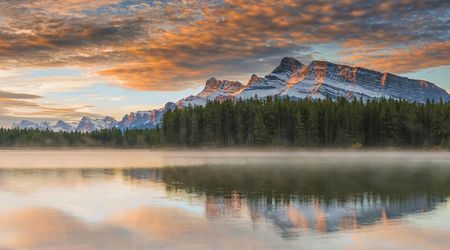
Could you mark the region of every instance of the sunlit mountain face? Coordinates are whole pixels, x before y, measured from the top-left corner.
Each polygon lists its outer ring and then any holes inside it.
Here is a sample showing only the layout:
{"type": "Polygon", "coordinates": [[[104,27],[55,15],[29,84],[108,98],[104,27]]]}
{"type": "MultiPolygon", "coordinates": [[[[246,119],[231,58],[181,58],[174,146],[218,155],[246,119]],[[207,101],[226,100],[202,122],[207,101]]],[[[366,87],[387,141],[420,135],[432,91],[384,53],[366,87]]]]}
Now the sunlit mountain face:
{"type": "Polygon", "coordinates": [[[0,126],[9,126],[21,120],[57,122],[63,120],[69,123],[86,116],[94,120],[107,116],[120,120],[124,114],[161,108],[169,101],[175,102],[201,90],[204,82],[212,77],[247,83],[253,73],[262,77],[278,65],[284,56],[296,58],[307,66],[314,60],[367,68],[431,82],[449,91],[450,40],[449,35],[449,6],[446,1],[375,1],[352,0],[330,1],[268,1],[234,1],[230,0],[188,1],[105,0],[99,1],[76,0],[64,1],[36,0],[8,0],[0,2],[0,126]]]}

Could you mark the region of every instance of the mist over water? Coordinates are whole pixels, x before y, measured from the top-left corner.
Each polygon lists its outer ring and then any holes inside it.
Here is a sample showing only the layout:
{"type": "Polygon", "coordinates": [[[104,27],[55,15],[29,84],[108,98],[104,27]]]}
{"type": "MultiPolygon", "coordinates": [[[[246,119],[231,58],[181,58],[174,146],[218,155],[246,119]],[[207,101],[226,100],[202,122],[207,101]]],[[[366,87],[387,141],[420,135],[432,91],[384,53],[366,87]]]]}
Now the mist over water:
{"type": "Polygon", "coordinates": [[[127,249],[158,248],[181,249],[240,248],[347,249],[448,249],[450,242],[450,203],[450,156],[444,152],[292,152],[184,151],[101,151],[0,151],[0,249],[127,249]],[[23,158],[15,160],[9,159],[19,155],[23,158]]]}
{"type": "Polygon", "coordinates": [[[447,165],[450,161],[450,152],[396,151],[281,151],[272,150],[258,151],[240,149],[230,150],[203,150],[199,151],[191,150],[187,151],[177,150],[114,150],[96,149],[74,150],[0,150],[0,168],[122,168],[127,167],[140,168],[178,166],[213,165],[294,165],[313,163],[320,163],[353,165],[363,163],[381,165],[385,162],[411,166],[427,164],[429,163],[447,165]]]}

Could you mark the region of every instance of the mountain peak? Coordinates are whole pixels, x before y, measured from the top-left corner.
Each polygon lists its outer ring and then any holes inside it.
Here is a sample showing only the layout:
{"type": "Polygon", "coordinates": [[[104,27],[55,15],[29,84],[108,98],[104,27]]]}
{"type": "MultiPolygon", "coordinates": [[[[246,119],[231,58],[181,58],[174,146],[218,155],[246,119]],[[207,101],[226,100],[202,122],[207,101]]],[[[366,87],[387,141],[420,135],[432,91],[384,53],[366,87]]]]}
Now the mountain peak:
{"type": "Polygon", "coordinates": [[[214,87],[220,85],[220,81],[213,77],[207,80],[205,85],[205,89],[208,88],[214,87]]]}
{"type": "Polygon", "coordinates": [[[219,80],[215,78],[210,78],[210,79],[206,81],[205,87],[197,96],[203,97],[207,97],[215,95],[231,94],[239,90],[243,87],[243,84],[238,81],[220,80],[219,80]]]}
{"type": "Polygon", "coordinates": [[[251,78],[250,79],[247,84],[247,86],[250,86],[259,81],[263,79],[263,78],[260,77],[255,74],[252,74],[251,78]]]}
{"type": "Polygon", "coordinates": [[[304,65],[295,59],[290,57],[284,57],[281,61],[279,67],[278,65],[272,73],[281,73],[287,71],[293,72],[302,67],[304,65]]]}
{"type": "Polygon", "coordinates": [[[101,120],[105,121],[116,122],[118,121],[114,118],[110,116],[106,116],[101,120]]]}

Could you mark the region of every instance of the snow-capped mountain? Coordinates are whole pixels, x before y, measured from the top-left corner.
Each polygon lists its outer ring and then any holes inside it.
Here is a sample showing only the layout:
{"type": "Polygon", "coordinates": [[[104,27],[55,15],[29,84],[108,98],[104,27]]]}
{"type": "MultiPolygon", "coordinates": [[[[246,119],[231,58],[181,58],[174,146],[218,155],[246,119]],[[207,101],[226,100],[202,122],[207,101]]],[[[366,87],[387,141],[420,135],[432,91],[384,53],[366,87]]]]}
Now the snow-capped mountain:
{"type": "Polygon", "coordinates": [[[57,123],[53,125],[46,121],[39,123],[34,122],[25,120],[23,120],[19,123],[14,123],[12,127],[14,128],[23,129],[32,129],[44,131],[66,132],[72,132],[76,130],[76,124],[70,123],[65,122],[61,120],[57,121],[57,123]]]}
{"type": "Polygon", "coordinates": [[[34,122],[26,120],[22,120],[22,121],[18,123],[14,123],[12,127],[20,129],[32,129],[44,131],[65,132],[91,132],[97,130],[104,129],[108,129],[116,127],[117,122],[113,117],[107,117],[100,119],[93,119],[88,117],[84,117],[78,122],[67,122],[60,120],[52,125],[46,121],[39,123],[34,122]]]}
{"type": "Polygon", "coordinates": [[[71,132],[76,131],[76,130],[78,123],[70,123],[60,120],[58,120],[56,124],[52,126],[52,131],[59,132],[71,132]]]}
{"type": "Polygon", "coordinates": [[[259,80],[253,80],[251,85],[246,87],[238,93],[232,94],[239,98],[244,99],[257,96],[262,97],[278,95],[279,96],[288,96],[291,98],[323,98],[330,97],[334,99],[340,96],[351,98],[376,99],[386,98],[403,99],[412,102],[425,102],[428,100],[440,101],[438,100],[450,101],[450,95],[444,90],[432,83],[421,80],[415,80],[387,73],[383,73],[363,68],[336,64],[324,61],[313,61],[308,65],[304,65],[292,58],[284,58],[279,66],[270,74],[259,80]]]}
{"type": "Polygon", "coordinates": [[[45,131],[46,130],[52,130],[51,127],[51,125],[47,122],[46,121],[44,122],[38,123],[30,121],[24,120],[23,120],[18,123],[14,123],[12,126],[13,128],[24,129],[32,129],[45,131]]]}
{"type": "Polygon", "coordinates": [[[300,69],[305,66],[293,58],[283,58],[279,66],[274,69],[270,74],[262,78],[256,76],[252,76],[247,86],[240,91],[232,94],[238,98],[245,99],[255,97],[255,96],[263,98],[269,96],[274,96],[282,94],[286,90],[287,84],[294,74],[300,69]]]}
{"type": "Polygon", "coordinates": [[[163,116],[166,111],[175,109],[177,107],[175,103],[169,101],[164,107],[160,109],[156,109],[149,111],[144,111],[132,112],[124,116],[121,121],[118,122],[117,125],[118,128],[123,131],[127,129],[149,129],[157,127],[158,125],[162,123],[163,116]]]}
{"type": "MultiPolygon", "coordinates": [[[[246,85],[237,81],[221,80],[214,78],[207,80],[204,88],[200,93],[183,98],[176,103],[169,102],[163,108],[146,111],[133,112],[124,116],[119,123],[109,116],[101,119],[82,118],[75,130],[81,132],[90,132],[101,129],[118,128],[123,131],[129,129],[149,129],[154,128],[161,124],[164,113],[168,110],[198,105],[205,105],[207,101],[218,100],[217,101],[254,98],[264,98],[268,96],[276,96],[294,98],[306,98],[321,99],[329,97],[334,99],[338,97],[359,98],[366,100],[375,100],[383,98],[403,99],[412,102],[424,103],[428,100],[433,101],[450,101],[450,93],[427,81],[410,79],[385,72],[384,73],[364,68],[337,64],[325,61],[313,61],[309,65],[305,65],[293,58],[285,57],[277,67],[269,74],[263,78],[253,74],[246,85]]],[[[30,128],[34,129],[60,131],[74,131],[61,121],[52,127],[48,122],[38,123],[23,121],[13,126],[25,129],[30,128]]]]}
{"type": "Polygon", "coordinates": [[[114,118],[107,116],[101,119],[94,119],[87,117],[83,117],[80,121],[76,129],[77,132],[83,132],[81,133],[87,132],[91,132],[96,130],[107,129],[111,129],[116,127],[117,123],[117,122],[114,118]]]}
{"type": "Polygon", "coordinates": [[[186,107],[190,105],[192,106],[199,105],[205,105],[208,100],[222,100],[226,98],[233,97],[233,94],[241,90],[244,86],[243,84],[237,81],[219,80],[212,78],[206,81],[205,88],[201,92],[196,95],[192,95],[183,99],[178,102],[178,107],[186,107]]]}
{"type": "Polygon", "coordinates": [[[387,73],[383,73],[359,67],[336,64],[324,61],[313,61],[308,65],[304,65],[295,59],[286,57],[281,62],[270,74],[262,78],[253,74],[247,85],[243,85],[238,82],[224,80],[220,81],[213,78],[207,81],[205,89],[197,95],[184,98],[178,102],[178,107],[186,107],[190,105],[203,105],[209,100],[264,98],[268,96],[275,96],[295,98],[305,98],[322,99],[328,97],[335,99],[340,96],[350,98],[363,98],[364,100],[385,98],[402,99],[412,102],[441,101],[450,101],[450,95],[444,90],[432,83],[421,80],[415,80],[387,73]]]}
{"type": "Polygon", "coordinates": [[[439,101],[441,98],[445,101],[449,101],[450,97],[447,92],[430,82],[419,80],[415,80],[391,74],[387,72],[383,73],[364,68],[336,64],[324,61],[314,61],[307,66],[304,66],[294,72],[287,82],[285,90],[281,95],[300,98],[310,97],[315,98],[324,98],[328,97],[335,98],[342,96],[350,98],[377,99],[383,98],[403,99],[412,102],[418,102],[423,103],[429,100],[439,101]]]}

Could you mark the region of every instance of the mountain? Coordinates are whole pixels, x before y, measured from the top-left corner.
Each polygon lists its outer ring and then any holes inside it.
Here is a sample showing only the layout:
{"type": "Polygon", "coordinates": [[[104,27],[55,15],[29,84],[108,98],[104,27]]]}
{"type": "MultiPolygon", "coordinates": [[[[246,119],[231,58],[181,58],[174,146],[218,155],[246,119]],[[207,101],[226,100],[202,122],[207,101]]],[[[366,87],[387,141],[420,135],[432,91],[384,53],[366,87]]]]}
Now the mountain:
{"type": "Polygon", "coordinates": [[[264,98],[268,96],[276,96],[294,98],[302,98],[323,99],[327,97],[334,99],[338,97],[359,98],[366,100],[377,100],[383,98],[403,99],[412,102],[424,103],[428,100],[433,101],[450,101],[450,95],[444,90],[432,83],[421,80],[415,80],[385,72],[384,73],[364,68],[337,64],[325,61],[313,61],[308,65],[304,65],[295,59],[286,57],[281,62],[272,72],[264,77],[259,77],[253,73],[246,86],[237,82],[224,80],[220,81],[214,78],[208,80],[203,91],[196,95],[185,98],[178,102],[178,107],[186,107],[190,105],[203,105],[209,100],[241,99],[256,98],[264,98]]]}
{"type": "Polygon", "coordinates": [[[257,96],[259,97],[274,96],[287,96],[291,98],[307,98],[322,99],[328,97],[335,99],[340,96],[351,98],[362,98],[366,100],[371,100],[384,98],[403,99],[412,102],[418,102],[423,103],[429,100],[440,101],[438,100],[450,101],[450,95],[444,90],[432,83],[421,80],[414,80],[388,73],[383,73],[364,68],[337,64],[324,61],[313,61],[308,65],[304,65],[292,58],[284,58],[279,66],[270,74],[262,79],[255,81],[249,86],[237,93],[236,97],[244,99],[257,96]]]}
{"type": "Polygon", "coordinates": [[[340,96],[351,98],[362,98],[366,100],[383,98],[403,99],[412,102],[424,103],[428,100],[438,101],[442,99],[449,102],[450,98],[447,92],[434,84],[423,80],[414,80],[385,72],[383,73],[368,69],[359,67],[353,67],[345,65],[336,64],[324,61],[314,61],[307,66],[302,67],[294,72],[287,82],[285,90],[281,95],[285,96],[301,98],[309,97],[316,98],[325,98],[328,96],[334,99],[340,96]]]}
{"type": "Polygon", "coordinates": [[[12,126],[13,128],[24,129],[32,129],[45,131],[46,130],[52,130],[51,127],[51,126],[48,122],[44,122],[38,123],[30,121],[24,120],[23,120],[18,123],[14,123],[12,126]]]}
{"type": "Polygon", "coordinates": [[[76,131],[77,125],[77,123],[68,123],[64,121],[60,120],[53,126],[52,127],[52,131],[59,132],[71,132],[76,131]]]}
{"type": "Polygon", "coordinates": [[[80,121],[76,129],[77,132],[83,132],[81,133],[87,132],[91,132],[96,130],[107,129],[115,128],[117,124],[117,122],[114,118],[107,116],[101,119],[94,119],[87,117],[83,117],[80,121]]]}
{"type": "Polygon", "coordinates": [[[282,59],[280,65],[275,68],[271,73],[263,78],[258,79],[252,76],[249,82],[250,84],[240,91],[232,94],[238,98],[244,99],[251,98],[256,96],[261,98],[269,96],[274,96],[282,94],[286,89],[288,81],[292,78],[295,73],[296,72],[305,66],[293,58],[286,58],[288,57],[282,59]]]}
{"type": "Polygon", "coordinates": [[[18,123],[14,123],[12,127],[20,129],[32,129],[44,131],[65,132],[91,132],[97,130],[104,129],[108,129],[116,127],[117,122],[113,117],[107,117],[100,119],[93,119],[88,117],[84,117],[77,123],[71,123],[60,120],[55,123],[57,124],[52,125],[47,121],[39,123],[34,122],[30,121],[24,120],[18,123]]]}
{"type": "Polygon", "coordinates": [[[179,107],[188,107],[189,105],[193,106],[198,105],[205,105],[208,100],[223,100],[230,97],[233,97],[233,94],[239,91],[245,87],[243,84],[237,81],[219,80],[215,78],[210,78],[206,83],[204,88],[201,92],[196,95],[192,95],[183,99],[177,102],[179,107]]]}
{"type": "Polygon", "coordinates": [[[44,122],[38,123],[25,120],[22,120],[22,121],[18,123],[14,123],[12,127],[14,128],[23,129],[32,129],[44,131],[66,132],[72,132],[76,130],[76,124],[72,124],[59,120],[56,124],[52,125],[48,122],[44,122]]]}
{"type": "MultiPolygon", "coordinates": [[[[161,125],[164,112],[178,108],[184,108],[189,106],[204,105],[209,101],[218,100],[216,101],[256,98],[264,98],[268,96],[277,96],[281,97],[322,99],[329,97],[334,99],[338,97],[355,98],[366,100],[377,100],[383,98],[403,99],[412,102],[424,103],[428,100],[433,101],[450,101],[450,94],[432,83],[421,80],[415,80],[385,72],[380,72],[364,68],[337,64],[325,61],[313,61],[309,65],[305,65],[293,58],[285,57],[273,71],[263,78],[253,74],[246,85],[237,81],[221,80],[214,78],[207,80],[204,88],[200,93],[183,98],[176,103],[169,102],[163,108],[146,111],[133,112],[124,116],[119,122],[110,117],[95,120],[84,116],[75,129],[80,132],[89,132],[100,129],[109,128],[118,128],[123,131],[127,129],[150,129],[161,125]]],[[[25,129],[30,128],[43,130],[66,131],[74,131],[60,120],[55,126],[51,126],[46,122],[38,124],[30,121],[23,121],[13,126],[25,129]]]]}
{"type": "Polygon", "coordinates": [[[123,131],[127,129],[150,129],[155,128],[162,123],[163,116],[166,111],[176,109],[177,105],[169,101],[164,107],[160,109],[156,109],[149,111],[144,111],[132,112],[124,116],[121,121],[118,122],[117,125],[118,128],[123,131]]]}

